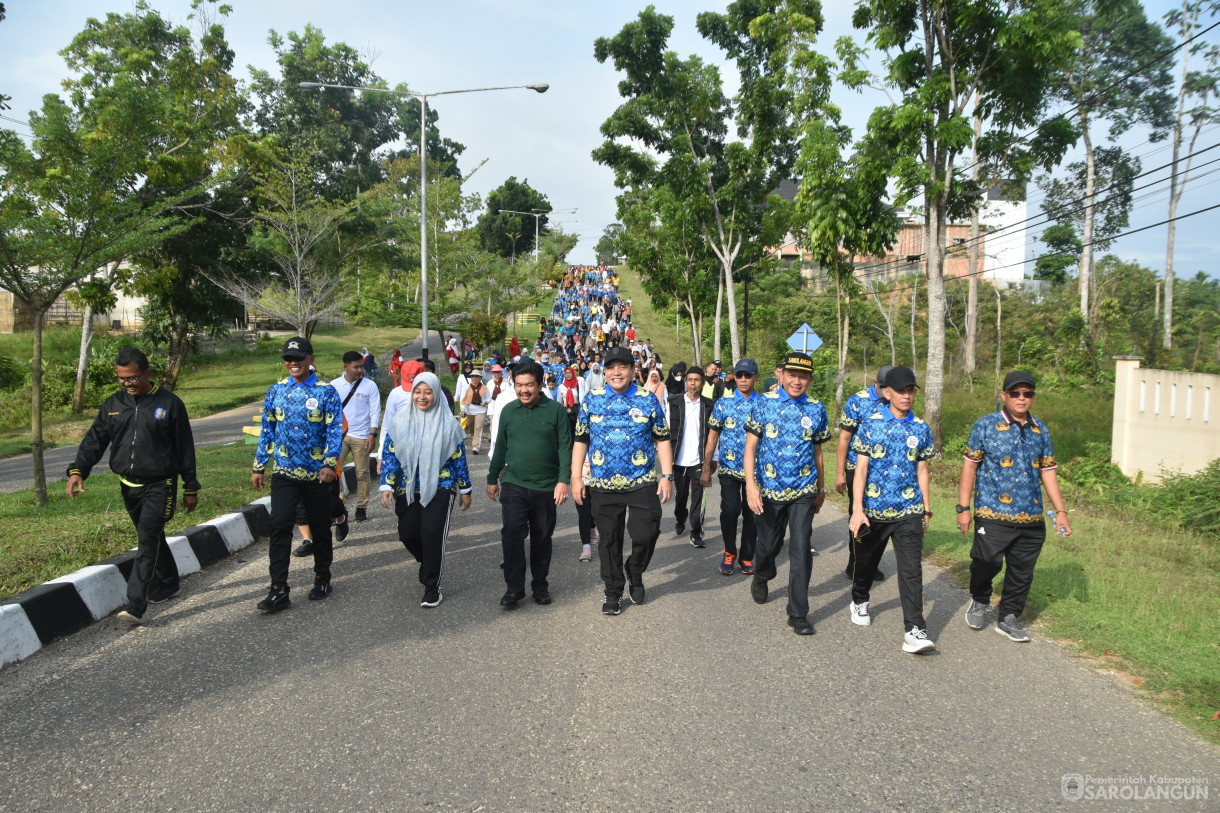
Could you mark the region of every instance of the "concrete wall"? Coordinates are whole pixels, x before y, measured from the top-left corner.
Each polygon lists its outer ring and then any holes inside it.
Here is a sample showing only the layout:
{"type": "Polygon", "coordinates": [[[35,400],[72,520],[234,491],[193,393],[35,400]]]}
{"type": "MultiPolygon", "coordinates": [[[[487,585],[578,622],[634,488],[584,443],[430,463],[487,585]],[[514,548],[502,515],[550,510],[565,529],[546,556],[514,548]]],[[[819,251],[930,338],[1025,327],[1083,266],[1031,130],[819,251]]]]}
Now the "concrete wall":
{"type": "Polygon", "coordinates": [[[1112,442],[1112,459],[1128,477],[1134,477],[1142,471],[1145,481],[1160,482],[1163,468],[1189,474],[1205,468],[1211,461],[1220,458],[1220,423],[1217,412],[1220,395],[1220,375],[1179,372],[1140,368],[1140,357],[1117,357],[1112,442]]]}

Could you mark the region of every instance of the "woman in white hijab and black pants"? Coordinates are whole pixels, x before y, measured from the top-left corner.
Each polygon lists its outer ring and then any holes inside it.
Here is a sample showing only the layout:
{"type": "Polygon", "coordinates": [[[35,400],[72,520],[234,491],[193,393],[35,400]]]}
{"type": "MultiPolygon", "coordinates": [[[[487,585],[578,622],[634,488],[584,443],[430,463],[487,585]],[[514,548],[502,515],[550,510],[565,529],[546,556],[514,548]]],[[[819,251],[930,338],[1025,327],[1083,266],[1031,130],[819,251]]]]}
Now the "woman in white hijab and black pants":
{"type": "Polygon", "coordinates": [[[398,520],[399,539],[420,564],[419,579],[424,588],[422,607],[436,607],[443,600],[440,588],[451,510],[455,497],[463,511],[471,506],[471,485],[463,441],[464,433],[458,421],[437,397],[442,385],[434,373],[423,372],[414,378],[409,405],[400,408],[385,431],[381,460],[381,502],[386,509],[391,508],[391,493],[398,520]]]}

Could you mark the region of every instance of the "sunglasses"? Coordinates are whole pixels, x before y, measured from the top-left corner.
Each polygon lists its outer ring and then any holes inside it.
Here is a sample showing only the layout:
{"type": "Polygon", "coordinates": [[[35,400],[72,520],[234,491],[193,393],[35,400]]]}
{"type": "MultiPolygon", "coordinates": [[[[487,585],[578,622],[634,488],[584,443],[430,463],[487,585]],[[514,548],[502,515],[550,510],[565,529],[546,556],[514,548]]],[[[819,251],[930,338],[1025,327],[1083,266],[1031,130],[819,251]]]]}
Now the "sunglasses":
{"type": "Polygon", "coordinates": [[[1037,394],[1031,390],[1014,390],[1006,392],[1011,398],[1027,399],[1031,399],[1037,394]]]}
{"type": "Polygon", "coordinates": [[[754,375],[749,373],[743,372],[737,372],[733,374],[735,378],[750,378],[754,375]]]}

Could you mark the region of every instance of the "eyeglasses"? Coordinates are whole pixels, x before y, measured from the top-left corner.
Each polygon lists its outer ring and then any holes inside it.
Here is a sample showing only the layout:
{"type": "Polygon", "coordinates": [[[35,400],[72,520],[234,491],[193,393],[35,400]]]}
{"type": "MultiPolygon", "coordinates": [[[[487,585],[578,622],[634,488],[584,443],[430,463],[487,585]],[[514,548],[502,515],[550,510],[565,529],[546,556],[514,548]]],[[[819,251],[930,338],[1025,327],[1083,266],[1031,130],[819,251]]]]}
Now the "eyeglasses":
{"type": "Polygon", "coordinates": [[[1037,394],[1031,390],[1014,390],[1012,391],[1008,391],[1008,395],[1013,398],[1026,399],[1031,399],[1037,394]]]}
{"type": "Polygon", "coordinates": [[[754,375],[749,373],[743,372],[737,372],[733,374],[735,378],[750,378],[754,375]]]}
{"type": "Polygon", "coordinates": [[[120,384],[124,385],[128,385],[136,383],[144,377],[144,371],[135,376],[119,376],[117,377],[120,384]]]}

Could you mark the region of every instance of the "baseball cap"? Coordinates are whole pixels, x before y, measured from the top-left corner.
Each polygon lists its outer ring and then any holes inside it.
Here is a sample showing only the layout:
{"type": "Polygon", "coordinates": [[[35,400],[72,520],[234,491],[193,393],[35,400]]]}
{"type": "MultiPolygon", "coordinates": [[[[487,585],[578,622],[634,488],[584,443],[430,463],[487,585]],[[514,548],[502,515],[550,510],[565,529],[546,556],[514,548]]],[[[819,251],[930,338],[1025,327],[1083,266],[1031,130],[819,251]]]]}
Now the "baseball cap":
{"type": "Polygon", "coordinates": [[[781,368],[787,371],[793,371],[806,372],[812,374],[812,361],[810,356],[804,353],[794,353],[787,354],[781,368]]]}
{"type": "Polygon", "coordinates": [[[304,359],[314,353],[311,343],[303,337],[298,336],[288,339],[281,350],[281,357],[284,359],[304,359]]]}
{"type": "Polygon", "coordinates": [[[607,366],[614,362],[618,362],[634,366],[635,360],[630,352],[625,348],[621,346],[614,346],[607,351],[604,355],[604,364],[607,366]]]}
{"type": "Polygon", "coordinates": [[[1025,371],[1015,370],[1008,373],[1005,377],[1003,384],[1003,390],[1007,391],[1018,385],[1024,384],[1036,388],[1036,383],[1032,375],[1025,371]]]}
{"type": "Polygon", "coordinates": [[[747,358],[743,358],[738,361],[734,367],[733,374],[744,373],[751,376],[758,375],[758,368],[757,364],[754,360],[747,358]]]}
{"type": "Polygon", "coordinates": [[[886,376],[894,369],[894,365],[882,365],[878,370],[875,380],[876,382],[880,382],[882,386],[885,386],[886,376]]]}
{"type": "Polygon", "coordinates": [[[892,368],[887,374],[882,386],[898,390],[904,389],[909,386],[917,386],[915,373],[908,367],[899,365],[892,368]]]}

